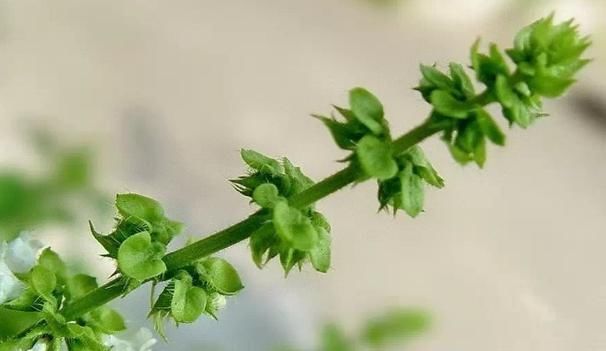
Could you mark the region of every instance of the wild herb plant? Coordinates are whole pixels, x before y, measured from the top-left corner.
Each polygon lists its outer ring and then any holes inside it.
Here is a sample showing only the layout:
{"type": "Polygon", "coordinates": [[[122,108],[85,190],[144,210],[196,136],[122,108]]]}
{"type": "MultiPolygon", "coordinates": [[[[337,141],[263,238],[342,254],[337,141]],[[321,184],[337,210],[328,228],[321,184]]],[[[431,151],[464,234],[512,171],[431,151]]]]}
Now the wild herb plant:
{"type": "MultiPolygon", "coordinates": [[[[580,36],[572,21],[556,24],[551,15],[521,30],[515,38],[513,47],[503,52],[494,44],[490,44],[487,52],[481,52],[479,40],[472,46],[470,67],[451,62],[446,73],[434,65],[421,65],[422,79],[416,89],[432,107],[429,117],[419,126],[398,137],[393,137],[381,102],[365,88],[354,88],[349,92],[349,107],[335,107],[338,117],[316,115],[328,128],[338,146],[346,152],[344,169],[316,183],[286,158],[274,159],[251,150],[242,150],[242,157],[248,168],[248,173],[231,181],[236,189],[258,206],[258,210],[242,221],[168,254],[167,246],[182,230],[182,224],[166,216],[162,206],[155,200],[136,194],[121,194],[116,197],[117,218],[115,228],[109,234],[101,234],[91,225],[93,236],[105,248],[107,257],[116,261],[116,270],[112,280],[100,287],[92,276],[70,273],[57,254],[47,248],[24,270],[14,270],[6,259],[12,255],[10,244],[4,248],[1,272],[2,307],[35,313],[39,321],[2,342],[0,350],[40,349],[57,350],[64,344],[70,350],[104,350],[115,346],[107,341],[115,333],[124,329],[126,325],[119,313],[106,307],[108,303],[148,283],[153,286],[150,316],[160,333],[167,318],[178,324],[193,322],[203,315],[217,317],[226,300],[242,289],[243,285],[235,268],[225,260],[212,255],[248,238],[254,263],[261,267],[277,256],[286,273],[309,262],[317,271],[325,272],[330,268],[331,246],[331,227],[326,218],[315,207],[319,200],[349,185],[373,179],[377,182],[379,207],[395,212],[402,210],[414,218],[423,211],[425,187],[429,186],[440,188],[445,184],[419,146],[422,141],[437,134],[443,139],[456,161],[462,164],[473,162],[482,168],[487,159],[487,141],[502,146],[506,136],[486,107],[492,104],[499,105],[509,126],[528,127],[546,115],[541,110],[542,99],[560,97],[574,82],[574,75],[590,61],[581,57],[590,44],[589,38],[580,36]],[[475,85],[469,73],[480,83],[475,85]]],[[[143,341],[139,349],[148,349],[150,343],[143,341]]]]}

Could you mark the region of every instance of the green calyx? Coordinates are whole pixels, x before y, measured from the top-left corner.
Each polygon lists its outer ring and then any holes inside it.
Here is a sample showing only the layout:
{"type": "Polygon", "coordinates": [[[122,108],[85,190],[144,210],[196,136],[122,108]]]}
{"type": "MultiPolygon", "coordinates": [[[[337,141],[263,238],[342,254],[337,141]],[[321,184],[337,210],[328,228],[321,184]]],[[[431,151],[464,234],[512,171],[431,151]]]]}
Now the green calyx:
{"type": "MultiPolygon", "coordinates": [[[[328,127],[337,143],[342,146],[339,141],[344,139],[344,134],[338,132],[348,129],[350,132],[346,149],[353,152],[346,159],[355,167],[359,168],[364,176],[363,180],[369,178],[377,179],[379,186],[378,197],[381,209],[391,208],[395,212],[400,209],[415,218],[423,209],[425,183],[440,188],[444,186],[443,181],[417,145],[403,152],[396,152],[386,123],[383,119],[383,107],[376,97],[366,90],[355,88],[350,93],[351,110],[337,109],[347,119],[346,124],[319,116],[328,127]],[[368,110],[378,111],[374,115],[380,118],[383,128],[380,134],[369,128],[363,128],[355,113],[360,109],[352,107],[359,96],[364,96],[365,105],[375,106],[368,110]],[[357,134],[352,133],[356,130],[361,132],[357,134]],[[335,123],[340,123],[338,129],[335,123]]],[[[460,65],[452,64],[450,78],[433,67],[421,66],[424,77],[417,89],[429,100],[433,99],[442,101],[442,111],[452,111],[458,119],[465,119],[474,104],[463,101],[475,95],[470,79],[460,65]]]]}
{"type": "Polygon", "coordinates": [[[426,158],[424,154],[420,148],[415,146],[404,153],[397,157],[397,165],[398,169],[396,175],[389,179],[379,182],[378,198],[380,203],[380,209],[385,209],[390,208],[395,213],[399,210],[403,210],[412,217],[415,217],[423,211],[425,192],[425,184],[440,188],[444,187],[444,181],[426,158]]]}
{"type": "Polygon", "coordinates": [[[336,106],[334,107],[344,121],[339,121],[335,116],[327,117],[319,115],[312,115],[322,121],[332,134],[334,140],[340,148],[352,151],[356,149],[358,143],[366,136],[372,135],[382,140],[391,140],[389,128],[387,121],[384,117],[384,112],[382,104],[374,95],[364,88],[357,87],[349,91],[349,99],[350,109],[336,106]]]}
{"type": "Polygon", "coordinates": [[[201,260],[190,266],[186,267],[175,275],[167,284],[156,300],[150,313],[157,331],[164,336],[164,320],[169,317],[177,323],[193,323],[203,314],[207,314],[216,319],[218,311],[225,306],[225,297],[234,295],[244,288],[238,273],[232,265],[222,258],[210,257],[201,260]]]}
{"type": "Polygon", "coordinates": [[[554,14],[535,22],[522,30],[516,36],[513,48],[506,51],[508,56],[513,60],[522,76],[523,80],[527,83],[530,90],[536,94],[546,97],[559,97],[575,82],[574,75],[583,67],[591,61],[581,57],[591,43],[590,37],[580,36],[577,25],[571,20],[554,25],[554,14]]]}
{"type": "Polygon", "coordinates": [[[166,267],[162,260],[167,245],[182,229],[182,224],[166,217],[162,207],[156,200],[137,194],[130,193],[117,195],[115,204],[118,212],[117,222],[114,231],[106,236],[95,231],[91,223],[91,230],[95,238],[107,251],[106,255],[117,260],[119,271],[125,276],[133,280],[133,287],[141,282],[158,276],[166,271],[166,267]]]}
{"type": "MultiPolygon", "coordinates": [[[[242,158],[251,168],[251,172],[247,175],[232,181],[240,192],[245,195],[251,197],[252,201],[262,208],[261,214],[267,217],[266,225],[251,235],[250,245],[254,262],[261,268],[270,260],[279,255],[281,263],[287,275],[293,267],[297,265],[301,268],[304,262],[309,260],[317,271],[326,272],[330,265],[330,229],[322,215],[315,211],[313,205],[300,208],[290,206],[288,202],[289,198],[304,191],[314,184],[312,180],[306,176],[286,158],[279,161],[250,150],[242,150],[242,158]],[[317,219],[322,218],[321,223],[317,219]]],[[[372,103],[360,104],[357,109],[364,112],[366,117],[378,115],[379,111],[372,103]]]]}

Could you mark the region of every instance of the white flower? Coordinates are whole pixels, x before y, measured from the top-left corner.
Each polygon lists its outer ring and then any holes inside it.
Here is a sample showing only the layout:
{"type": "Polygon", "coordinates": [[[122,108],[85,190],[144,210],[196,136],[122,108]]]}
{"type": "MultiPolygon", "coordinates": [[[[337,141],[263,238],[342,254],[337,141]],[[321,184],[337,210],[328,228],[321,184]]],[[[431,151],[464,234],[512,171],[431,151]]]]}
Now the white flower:
{"type": "Polygon", "coordinates": [[[223,309],[226,305],[227,302],[225,297],[223,295],[216,293],[210,295],[209,303],[211,307],[212,310],[217,311],[223,309]]]}
{"type": "Polygon", "coordinates": [[[5,249],[0,254],[1,259],[2,257],[13,273],[26,273],[35,265],[40,249],[45,246],[40,241],[32,239],[28,234],[23,234],[7,244],[5,249]]]}
{"type": "Polygon", "coordinates": [[[0,243],[0,304],[7,302],[19,296],[22,292],[25,286],[15,275],[15,273],[23,273],[27,272],[35,265],[39,251],[43,246],[39,241],[33,240],[27,235],[23,235],[8,243],[4,242],[0,243]]]}
{"type": "MultiPolygon", "coordinates": [[[[24,289],[24,285],[13,273],[2,259],[0,257],[0,305],[15,298],[19,296],[24,289]]],[[[3,247],[0,247],[1,251],[3,247]]]]}
{"type": "Polygon", "coordinates": [[[30,349],[26,351],[45,351],[47,350],[47,346],[46,342],[42,341],[43,340],[38,340],[34,346],[30,349]]]}
{"type": "Polygon", "coordinates": [[[158,342],[153,336],[150,330],[141,327],[136,333],[129,335],[124,335],[124,338],[119,338],[113,335],[108,335],[103,338],[103,345],[109,347],[113,351],[148,351],[152,350],[152,346],[158,342]]]}

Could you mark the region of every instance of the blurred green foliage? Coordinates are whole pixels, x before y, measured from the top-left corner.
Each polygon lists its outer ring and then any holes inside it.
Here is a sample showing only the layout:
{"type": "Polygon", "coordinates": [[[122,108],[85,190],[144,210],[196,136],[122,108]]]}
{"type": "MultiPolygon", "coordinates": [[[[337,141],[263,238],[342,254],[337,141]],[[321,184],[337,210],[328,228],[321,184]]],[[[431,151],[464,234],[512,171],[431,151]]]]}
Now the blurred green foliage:
{"type": "MultiPolygon", "coordinates": [[[[351,336],[347,335],[340,327],[335,324],[328,324],[322,331],[319,346],[314,350],[321,351],[347,351],[370,350],[383,350],[396,347],[400,350],[408,344],[411,340],[427,331],[431,324],[431,320],[429,316],[426,312],[416,309],[398,308],[393,308],[381,314],[370,318],[363,324],[357,335],[351,336]]],[[[289,346],[281,346],[274,349],[274,351],[298,351],[299,349],[289,346]]]]}
{"type": "MultiPolygon", "coordinates": [[[[103,209],[108,202],[103,194],[94,187],[93,154],[90,149],[80,146],[66,146],[59,142],[57,138],[44,130],[32,130],[30,141],[41,162],[36,169],[17,169],[2,165],[0,171],[0,242],[12,240],[22,232],[38,229],[43,225],[54,222],[65,224],[71,223],[75,219],[83,204],[89,204],[96,209],[103,209]]],[[[8,310],[0,307],[0,321],[10,321],[10,323],[0,323],[0,339],[9,335],[13,335],[27,327],[39,319],[36,313],[8,310]]]]}
{"type": "Polygon", "coordinates": [[[0,172],[0,240],[8,241],[17,236],[20,232],[38,229],[41,225],[51,222],[57,222],[68,223],[73,221],[82,204],[89,204],[96,208],[101,208],[107,201],[103,195],[93,186],[93,156],[91,150],[83,146],[67,147],[59,144],[56,139],[46,132],[37,131],[33,133],[33,143],[42,163],[37,171],[4,167],[0,172]]]}

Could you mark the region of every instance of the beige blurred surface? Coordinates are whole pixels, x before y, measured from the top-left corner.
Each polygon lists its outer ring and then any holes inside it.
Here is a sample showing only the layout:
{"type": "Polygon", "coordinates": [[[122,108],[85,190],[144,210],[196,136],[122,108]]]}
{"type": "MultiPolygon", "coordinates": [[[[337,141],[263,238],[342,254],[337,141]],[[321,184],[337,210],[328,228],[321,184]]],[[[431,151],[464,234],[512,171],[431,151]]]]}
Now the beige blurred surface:
{"type": "MultiPolygon", "coordinates": [[[[559,17],[578,16],[583,29],[594,32],[593,64],[582,74],[577,92],[592,91],[605,100],[606,43],[603,19],[606,9],[602,1],[537,1],[535,5],[505,1],[402,1],[399,7],[379,8],[360,1],[121,1],[4,1],[0,2],[0,150],[2,162],[19,162],[25,153],[14,133],[23,120],[34,119],[76,139],[90,139],[101,148],[107,189],[142,192],[165,201],[170,212],[182,214],[193,234],[211,232],[243,218],[252,208],[224,181],[244,171],[237,152],[243,146],[274,155],[286,155],[317,179],[339,169],[334,160],[342,157],[321,125],[307,116],[313,112],[328,112],[332,103],[345,103],[347,89],[361,84],[382,98],[394,130],[403,131],[422,121],[429,108],[410,88],[418,82],[418,62],[446,64],[450,61],[467,62],[468,47],[479,35],[507,46],[518,27],[555,9],[559,17]]],[[[420,350],[516,351],[601,350],[606,348],[603,317],[606,313],[606,278],[604,274],[606,238],[606,124],[591,124],[568,99],[545,105],[551,116],[529,130],[511,130],[506,149],[491,148],[486,170],[456,166],[439,140],[426,142],[425,150],[448,183],[445,189],[429,193],[425,213],[415,220],[376,213],[375,186],[368,183],[337,194],[319,205],[332,221],[334,262],[330,274],[295,273],[285,281],[276,266],[265,271],[254,270],[244,243],[226,253],[244,272],[248,288],[260,295],[277,296],[272,317],[295,329],[294,338],[305,346],[314,335],[313,322],[331,318],[353,328],[360,316],[389,305],[419,305],[433,312],[437,327],[415,347],[420,350]]],[[[190,328],[191,337],[205,338],[190,328]]]]}

